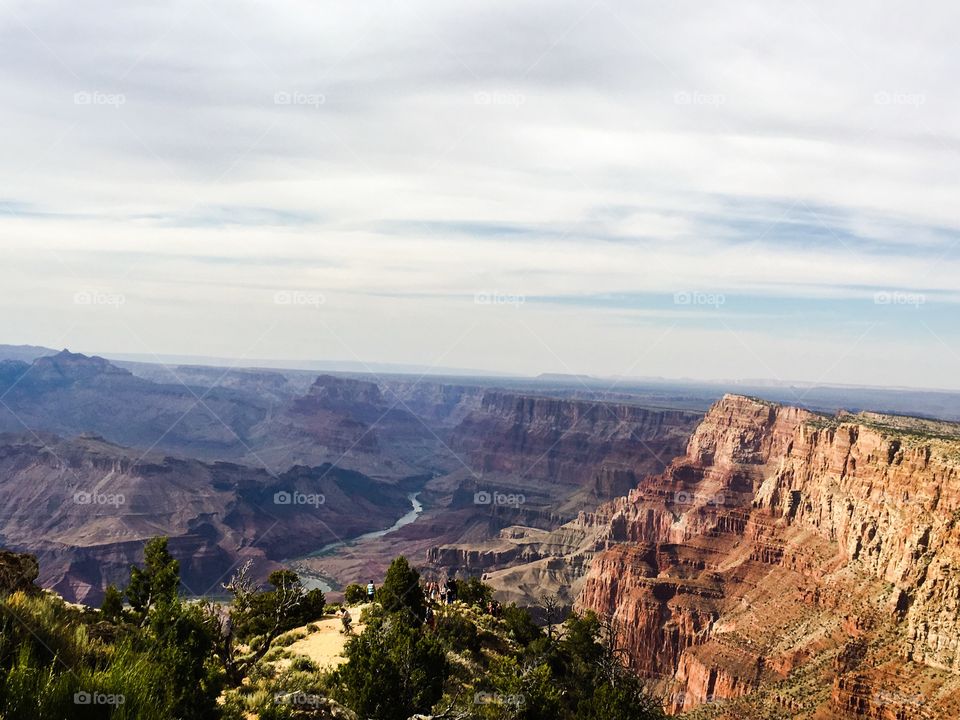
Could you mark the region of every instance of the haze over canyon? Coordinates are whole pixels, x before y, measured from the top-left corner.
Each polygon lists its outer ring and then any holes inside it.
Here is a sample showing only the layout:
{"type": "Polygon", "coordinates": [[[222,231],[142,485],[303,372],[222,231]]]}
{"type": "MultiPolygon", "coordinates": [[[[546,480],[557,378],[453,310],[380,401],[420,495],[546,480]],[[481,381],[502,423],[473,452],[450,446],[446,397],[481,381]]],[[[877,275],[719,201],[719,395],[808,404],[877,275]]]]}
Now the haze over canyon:
{"type": "MultiPolygon", "coordinates": [[[[482,576],[500,600],[538,609],[547,596],[576,611],[591,610],[613,622],[628,665],[662,695],[671,713],[723,708],[709,717],[784,711],[818,717],[946,717],[960,706],[960,577],[954,567],[960,560],[960,424],[932,417],[949,394],[816,387],[808,394],[828,404],[840,393],[848,409],[802,408],[695,385],[610,386],[587,378],[427,378],[133,363],[63,351],[5,347],[1,363],[0,535],[6,547],[38,557],[41,583],[69,600],[98,604],[108,583],[119,583],[151,537],[167,535],[188,594],[216,597],[233,569],[249,560],[260,577],[287,566],[329,593],[383,574],[391,558],[404,553],[430,578],[482,576]],[[927,419],[866,411],[862,401],[931,408],[927,419]]],[[[775,398],[784,388],[756,388],[775,398]]]]}

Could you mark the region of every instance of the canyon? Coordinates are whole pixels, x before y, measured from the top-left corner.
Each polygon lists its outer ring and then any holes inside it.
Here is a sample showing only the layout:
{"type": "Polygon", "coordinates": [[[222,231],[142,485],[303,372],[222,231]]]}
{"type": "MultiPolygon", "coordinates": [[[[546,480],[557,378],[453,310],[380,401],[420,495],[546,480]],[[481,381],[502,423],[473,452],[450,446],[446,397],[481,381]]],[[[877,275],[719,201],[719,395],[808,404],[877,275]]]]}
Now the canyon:
{"type": "Polygon", "coordinates": [[[578,519],[579,550],[592,556],[575,604],[608,618],[631,665],[663,695],[667,709],[694,717],[849,717],[892,718],[956,717],[960,711],[960,576],[960,429],[958,425],[867,413],[829,417],[744,397],[726,396],[711,409],[691,438],[686,452],[663,473],[645,478],[634,491],[578,519]]]}
{"type": "Polygon", "coordinates": [[[3,545],[34,554],[40,560],[40,583],[71,600],[98,603],[107,583],[124,583],[131,563],[139,561],[146,541],[161,534],[169,536],[172,550],[180,560],[185,589],[193,595],[217,595],[232,568],[249,559],[261,577],[278,567],[288,553],[306,552],[319,546],[386,526],[401,516],[406,494],[402,487],[379,482],[359,473],[329,465],[293,467],[275,476],[264,470],[227,462],[210,463],[130,450],[91,435],[65,440],[51,434],[0,435],[0,523],[3,545]]]}
{"type": "Polygon", "coordinates": [[[952,423],[867,412],[830,415],[730,394],[714,404],[692,434],[685,451],[662,472],[646,475],[621,497],[600,504],[552,531],[521,524],[505,527],[489,543],[431,549],[431,561],[481,574],[503,600],[535,605],[549,594],[580,611],[595,611],[609,627],[619,653],[649,684],[670,712],[692,718],[866,718],[903,720],[960,717],[960,426],[952,423]]]}
{"type": "Polygon", "coordinates": [[[98,603],[106,583],[121,583],[150,537],[168,535],[190,595],[211,595],[235,566],[249,559],[259,577],[290,564],[332,590],[381,576],[391,558],[404,553],[430,578],[482,576],[503,601],[533,607],[550,602],[603,617],[623,658],[673,713],[692,718],[862,718],[902,720],[960,716],[960,426],[952,422],[859,410],[826,412],[742,395],[725,395],[713,401],[597,387],[566,378],[533,381],[342,374],[121,364],[65,351],[32,357],[26,350],[0,362],[0,543],[39,558],[39,582],[71,600],[98,603]]]}
{"type": "Polygon", "coordinates": [[[298,567],[334,589],[381,574],[395,554],[441,560],[428,563],[438,574],[470,569],[448,561],[463,548],[484,545],[513,525],[552,531],[581,511],[621,494],[645,474],[661,470],[681,449],[701,416],[698,412],[641,408],[636,404],[558,398],[493,388],[480,383],[320,375],[309,380],[300,373],[183,368],[124,369],[104,359],[65,351],[33,359],[0,361],[0,454],[8,463],[0,468],[0,498],[8,504],[0,517],[0,538],[12,548],[37,553],[43,561],[42,582],[70,598],[95,602],[108,582],[118,582],[147,537],[165,533],[184,558],[184,580],[201,594],[217,590],[220,576],[242,559],[253,559],[262,575],[296,557],[298,567]],[[326,496],[327,502],[314,511],[283,519],[270,494],[283,491],[326,496]],[[72,501],[74,493],[123,495],[127,502],[87,507],[72,501]],[[425,509],[416,522],[379,535],[410,510],[409,494],[416,492],[425,509]],[[50,513],[39,522],[34,518],[38,502],[50,513]]]}
{"type": "MultiPolygon", "coordinates": [[[[419,498],[426,508],[415,523],[359,546],[350,545],[332,553],[301,559],[297,566],[334,581],[337,586],[381,575],[390,559],[399,554],[425,559],[424,572],[437,578],[450,574],[478,574],[495,565],[514,564],[523,560],[512,545],[500,549],[500,534],[519,527],[533,533],[549,533],[575,517],[582,508],[591,508],[624,492],[645,474],[662,470],[673,456],[681,452],[701,415],[695,412],[643,408],[632,404],[554,398],[488,389],[479,394],[458,390],[441,393],[428,387],[422,394],[444,399],[434,411],[444,422],[434,428],[454,462],[449,472],[438,472],[421,486],[419,498]]],[[[529,605],[541,594],[541,589],[532,587],[519,598],[529,605]]]]}

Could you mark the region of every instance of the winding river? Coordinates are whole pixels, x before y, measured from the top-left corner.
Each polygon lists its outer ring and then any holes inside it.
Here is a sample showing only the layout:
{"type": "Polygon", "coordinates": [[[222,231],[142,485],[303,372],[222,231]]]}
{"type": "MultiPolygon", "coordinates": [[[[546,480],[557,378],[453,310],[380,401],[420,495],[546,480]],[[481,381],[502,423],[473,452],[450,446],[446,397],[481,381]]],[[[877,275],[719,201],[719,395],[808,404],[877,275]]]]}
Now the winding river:
{"type": "Polygon", "coordinates": [[[284,562],[299,574],[304,586],[307,590],[318,588],[326,593],[334,590],[330,579],[312,571],[302,565],[301,561],[312,558],[323,556],[343,547],[353,547],[364,542],[382,537],[399,529],[415,521],[423,510],[423,504],[417,499],[421,492],[407,493],[407,498],[411,505],[411,509],[388,528],[366,533],[347,540],[337,541],[326,545],[306,555],[288,560],[284,562]]]}

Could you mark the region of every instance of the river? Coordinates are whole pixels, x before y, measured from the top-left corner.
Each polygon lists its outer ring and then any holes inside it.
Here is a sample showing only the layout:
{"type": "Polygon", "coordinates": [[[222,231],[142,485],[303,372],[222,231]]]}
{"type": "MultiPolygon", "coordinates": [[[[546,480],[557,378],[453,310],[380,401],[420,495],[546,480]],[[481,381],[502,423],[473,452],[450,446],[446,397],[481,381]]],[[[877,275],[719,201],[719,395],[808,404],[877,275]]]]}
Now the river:
{"type": "Polygon", "coordinates": [[[307,590],[318,588],[326,593],[334,589],[329,578],[314,572],[301,565],[301,561],[326,555],[342,547],[353,547],[364,542],[382,537],[399,529],[415,521],[423,510],[423,504],[417,499],[421,492],[407,493],[407,498],[411,504],[411,510],[398,519],[394,524],[387,528],[366,533],[347,540],[341,540],[326,545],[308,554],[284,562],[299,574],[304,586],[307,590]]]}

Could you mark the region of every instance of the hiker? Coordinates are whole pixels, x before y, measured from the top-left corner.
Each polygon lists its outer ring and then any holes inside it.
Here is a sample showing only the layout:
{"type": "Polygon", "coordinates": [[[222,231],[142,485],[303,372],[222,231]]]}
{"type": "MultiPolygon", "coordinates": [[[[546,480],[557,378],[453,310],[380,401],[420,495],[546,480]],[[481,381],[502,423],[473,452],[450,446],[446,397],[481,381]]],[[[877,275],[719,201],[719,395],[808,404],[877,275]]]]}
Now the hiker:
{"type": "Polygon", "coordinates": [[[454,578],[449,578],[446,584],[446,604],[450,604],[457,600],[457,593],[456,582],[454,578]]]}
{"type": "Polygon", "coordinates": [[[340,615],[341,615],[342,631],[340,631],[344,634],[351,634],[352,630],[352,618],[349,612],[345,606],[341,606],[341,610],[340,615]]]}
{"type": "Polygon", "coordinates": [[[368,601],[371,602],[374,600],[375,590],[375,586],[372,580],[367,584],[367,593],[368,601]]]}
{"type": "Polygon", "coordinates": [[[433,628],[434,622],[434,612],[431,606],[427,606],[425,610],[425,622],[428,627],[433,628]]]}

